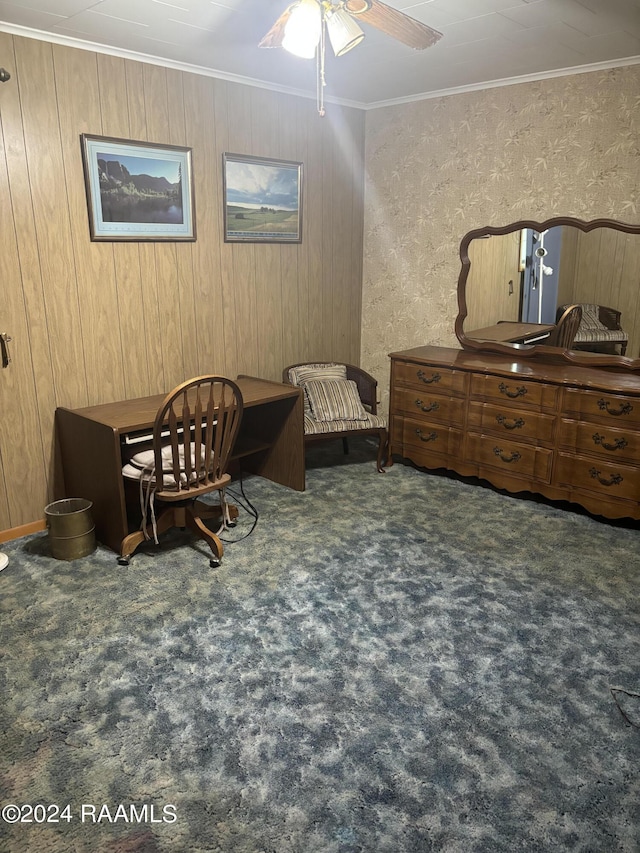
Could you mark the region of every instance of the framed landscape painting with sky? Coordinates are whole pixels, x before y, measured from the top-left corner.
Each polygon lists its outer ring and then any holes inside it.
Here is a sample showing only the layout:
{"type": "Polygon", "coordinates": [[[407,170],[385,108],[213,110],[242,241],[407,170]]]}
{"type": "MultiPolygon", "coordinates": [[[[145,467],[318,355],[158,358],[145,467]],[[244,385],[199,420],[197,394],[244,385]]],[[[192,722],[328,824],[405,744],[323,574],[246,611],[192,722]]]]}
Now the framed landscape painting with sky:
{"type": "Polygon", "coordinates": [[[187,241],[196,239],[190,148],[87,135],[83,133],[81,140],[91,239],[95,241],[187,241]]]}
{"type": "Polygon", "coordinates": [[[225,153],[223,157],[224,233],[224,242],[276,242],[299,243],[302,239],[302,163],[225,153]]]}

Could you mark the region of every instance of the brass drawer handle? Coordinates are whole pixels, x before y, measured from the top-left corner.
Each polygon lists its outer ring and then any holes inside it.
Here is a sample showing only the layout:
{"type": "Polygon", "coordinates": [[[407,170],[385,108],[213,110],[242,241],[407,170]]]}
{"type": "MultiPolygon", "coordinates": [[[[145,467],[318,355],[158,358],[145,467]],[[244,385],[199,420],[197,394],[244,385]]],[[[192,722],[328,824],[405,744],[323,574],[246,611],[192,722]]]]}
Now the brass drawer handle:
{"type": "Polygon", "coordinates": [[[439,404],[436,400],[432,404],[425,405],[422,400],[416,398],[415,403],[416,407],[425,413],[439,410],[439,404]]]}
{"type": "Polygon", "coordinates": [[[620,408],[616,410],[609,407],[610,403],[602,398],[598,400],[598,406],[601,411],[605,411],[609,414],[617,417],[618,416],[629,414],[633,411],[633,405],[628,402],[621,404],[620,408]]]}
{"type": "Polygon", "coordinates": [[[506,430],[512,430],[522,428],[526,422],[521,418],[516,418],[510,423],[507,422],[507,418],[503,415],[497,415],[496,419],[499,425],[503,426],[506,430]]]}
{"type": "Polygon", "coordinates": [[[502,449],[503,448],[495,447],[493,449],[494,454],[504,462],[509,463],[515,462],[521,459],[521,454],[517,451],[513,452],[510,457],[506,457],[502,449]]]}
{"type": "Polygon", "coordinates": [[[429,379],[422,369],[417,371],[417,376],[423,383],[428,384],[437,383],[441,381],[441,375],[438,373],[433,373],[429,379]]]}
{"type": "Polygon", "coordinates": [[[623,482],[623,477],[619,474],[613,474],[608,481],[600,476],[600,471],[592,467],[589,471],[590,476],[595,479],[597,479],[600,484],[608,487],[614,485],[618,485],[623,482]]]}
{"type": "Polygon", "coordinates": [[[504,394],[508,397],[514,399],[526,395],[527,391],[527,387],[521,386],[517,387],[514,391],[510,391],[508,386],[504,383],[500,383],[498,387],[500,392],[504,394]]]}
{"type": "Polygon", "coordinates": [[[423,434],[422,430],[419,427],[414,430],[422,442],[428,442],[437,440],[438,436],[437,432],[433,431],[427,434],[423,434]]]}
{"type": "Polygon", "coordinates": [[[613,451],[626,448],[628,442],[623,438],[618,438],[612,443],[607,443],[604,436],[602,436],[597,433],[593,435],[594,443],[606,450],[613,451]]]}

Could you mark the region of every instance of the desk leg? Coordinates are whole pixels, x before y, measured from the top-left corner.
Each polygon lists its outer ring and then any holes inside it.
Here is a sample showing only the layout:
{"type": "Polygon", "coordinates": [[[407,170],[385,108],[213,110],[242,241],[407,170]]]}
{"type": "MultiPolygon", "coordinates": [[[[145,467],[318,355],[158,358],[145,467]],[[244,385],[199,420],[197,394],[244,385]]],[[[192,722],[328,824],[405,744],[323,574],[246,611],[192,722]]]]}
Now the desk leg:
{"type": "Polygon", "coordinates": [[[301,393],[297,396],[245,408],[240,432],[248,436],[255,436],[258,442],[268,442],[268,448],[253,455],[245,457],[242,462],[244,470],[257,474],[285,486],[301,491],[305,490],[305,468],[303,406],[301,393]]]}
{"type": "Polygon", "coordinates": [[[68,409],[58,408],[56,412],[56,427],[64,480],[63,490],[66,497],[80,497],[92,501],[91,513],[95,526],[96,539],[119,554],[122,539],[129,533],[126,510],[119,436],[112,428],[83,417],[68,409]]]}

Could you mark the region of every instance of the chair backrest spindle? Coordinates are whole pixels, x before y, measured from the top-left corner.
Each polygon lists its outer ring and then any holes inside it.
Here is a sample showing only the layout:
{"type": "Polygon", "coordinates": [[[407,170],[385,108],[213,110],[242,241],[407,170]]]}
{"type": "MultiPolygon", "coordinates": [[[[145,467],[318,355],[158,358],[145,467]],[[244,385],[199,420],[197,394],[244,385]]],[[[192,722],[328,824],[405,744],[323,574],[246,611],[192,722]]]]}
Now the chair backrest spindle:
{"type": "Polygon", "coordinates": [[[203,376],[185,382],[167,396],[157,414],[153,432],[155,467],[158,493],[168,488],[175,492],[175,483],[180,484],[179,491],[196,490],[217,481],[227,469],[230,454],[234,445],[243,411],[242,395],[236,384],[230,380],[219,376],[203,376]]]}

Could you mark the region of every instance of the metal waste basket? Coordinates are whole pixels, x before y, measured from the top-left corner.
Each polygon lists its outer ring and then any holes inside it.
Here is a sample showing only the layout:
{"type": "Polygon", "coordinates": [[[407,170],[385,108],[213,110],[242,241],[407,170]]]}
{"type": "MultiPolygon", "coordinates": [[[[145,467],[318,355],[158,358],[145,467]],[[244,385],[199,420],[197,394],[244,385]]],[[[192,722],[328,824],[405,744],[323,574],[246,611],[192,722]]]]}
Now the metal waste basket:
{"type": "Polygon", "coordinates": [[[72,560],[86,556],[96,549],[95,529],[91,513],[92,502],[82,498],[68,498],[51,503],[45,507],[45,514],[51,548],[54,558],[64,560],[72,560]]]}

